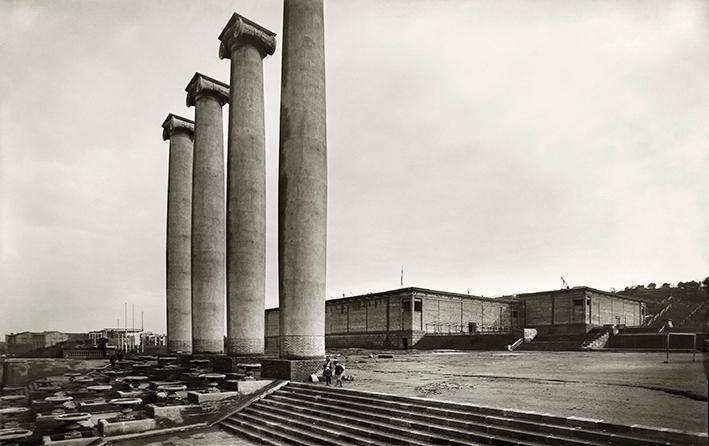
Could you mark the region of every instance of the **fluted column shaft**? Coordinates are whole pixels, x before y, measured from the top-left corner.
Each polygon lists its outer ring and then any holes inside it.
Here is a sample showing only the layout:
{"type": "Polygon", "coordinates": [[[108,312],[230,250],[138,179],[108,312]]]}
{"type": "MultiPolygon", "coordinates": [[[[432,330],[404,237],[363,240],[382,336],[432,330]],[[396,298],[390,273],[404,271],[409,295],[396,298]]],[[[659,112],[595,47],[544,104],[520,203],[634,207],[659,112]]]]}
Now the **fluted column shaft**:
{"type": "Polygon", "coordinates": [[[197,74],[188,86],[188,106],[195,105],[195,131],[194,148],[192,234],[192,341],[193,353],[224,353],[225,290],[225,245],[224,156],[222,107],[228,100],[228,86],[205,76],[197,74]]]}
{"type": "Polygon", "coordinates": [[[323,0],[284,0],[283,54],[280,121],[279,171],[279,277],[280,357],[286,359],[315,358],[324,356],[324,331],[326,264],[327,173],[325,76],[323,0]]]}
{"type": "Polygon", "coordinates": [[[193,121],[170,114],[163,124],[163,139],[169,139],[168,197],[167,201],[166,284],[167,348],[169,352],[179,352],[190,353],[192,349],[191,312],[191,227],[193,149],[194,125],[193,121]]]}
{"type": "Polygon", "coordinates": [[[221,41],[220,57],[231,59],[231,78],[228,137],[227,184],[227,353],[238,356],[259,355],[264,353],[265,325],[264,321],[265,301],[266,211],[265,148],[263,58],[268,54],[272,54],[275,48],[274,34],[235,13],[219,37],[221,41]]]}

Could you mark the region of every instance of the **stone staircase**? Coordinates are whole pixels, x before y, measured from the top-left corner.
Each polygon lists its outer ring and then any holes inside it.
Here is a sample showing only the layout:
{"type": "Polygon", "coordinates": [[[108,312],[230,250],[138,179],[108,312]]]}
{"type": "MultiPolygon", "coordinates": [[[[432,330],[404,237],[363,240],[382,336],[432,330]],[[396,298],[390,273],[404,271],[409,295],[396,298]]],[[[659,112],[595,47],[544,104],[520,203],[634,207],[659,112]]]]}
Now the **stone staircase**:
{"type": "Polygon", "coordinates": [[[587,337],[582,346],[583,350],[593,350],[605,348],[608,344],[610,339],[611,333],[605,330],[602,330],[595,332],[592,330],[587,337]]]}
{"type": "Polygon", "coordinates": [[[588,333],[555,335],[537,335],[533,341],[521,344],[517,350],[522,351],[574,351],[604,348],[608,342],[609,338],[608,330],[601,327],[591,329],[588,333]]]}
{"type": "Polygon", "coordinates": [[[616,425],[597,420],[558,417],[549,415],[399,396],[292,382],[220,422],[222,428],[243,437],[268,445],[389,445],[484,445],[658,445],[663,444],[694,445],[707,444],[707,434],[692,434],[666,429],[661,430],[637,425],[631,426],[616,425]]]}

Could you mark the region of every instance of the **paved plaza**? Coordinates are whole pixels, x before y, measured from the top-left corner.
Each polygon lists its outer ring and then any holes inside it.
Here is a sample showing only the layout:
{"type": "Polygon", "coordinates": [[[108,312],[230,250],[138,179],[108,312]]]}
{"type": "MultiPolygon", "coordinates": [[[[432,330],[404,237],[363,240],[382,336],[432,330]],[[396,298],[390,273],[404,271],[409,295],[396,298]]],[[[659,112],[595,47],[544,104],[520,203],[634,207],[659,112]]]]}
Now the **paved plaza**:
{"type": "Polygon", "coordinates": [[[669,364],[664,363],[664,353],[570,352],[472,352],[450,351],[414,352],[390,352],[394,359],[385,359],[369,358],[370,351],[356,350],[342,350],[347,370],[355,379],[344,386],[356,389],[539,412],[557,415],[602,419],[615,423],[639,424],[707,433],[707,384],[700,353],[693,363],[691,354],[674,354],[669,364]]]}

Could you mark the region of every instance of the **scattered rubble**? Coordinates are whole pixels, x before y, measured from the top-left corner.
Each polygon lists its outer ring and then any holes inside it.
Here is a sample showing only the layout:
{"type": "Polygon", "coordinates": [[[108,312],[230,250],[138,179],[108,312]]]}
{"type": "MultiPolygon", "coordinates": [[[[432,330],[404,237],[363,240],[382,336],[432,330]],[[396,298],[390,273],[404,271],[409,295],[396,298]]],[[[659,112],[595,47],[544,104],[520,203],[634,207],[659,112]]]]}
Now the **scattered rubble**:
{"type": "Polygon", "coordinates": [[[419,386],[415,387],[415,391],[422,396],[435,395],[440,394],[445,391],[456,390],[461,389],[465,387],[455,383],[444,381],[440,381],[419,386]]]}

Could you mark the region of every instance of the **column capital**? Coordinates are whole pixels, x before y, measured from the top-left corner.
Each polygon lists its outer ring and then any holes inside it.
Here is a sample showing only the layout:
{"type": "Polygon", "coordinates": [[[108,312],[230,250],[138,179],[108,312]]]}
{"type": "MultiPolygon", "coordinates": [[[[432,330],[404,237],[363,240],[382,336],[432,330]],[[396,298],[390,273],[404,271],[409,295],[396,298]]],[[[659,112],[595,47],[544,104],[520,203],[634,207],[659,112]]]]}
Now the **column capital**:
{"type": "Polygon", "coordinates": [[[187,133],[192,139],[194,135],[194,121],[170,113],[164,121],[162,125],[163,131],[162,136],[164,141],[170,139],[173,134],[179,131],[180,132],[187,133]]]}
{"type": "Polygon", "coordinates": [[[185,90],[187,93],[186,103],[188,107],[194,106],[197,99],[203,95],[208,95],[215,98],[223,105],[229,102],[229,85],[220,81],[209,77],[198,72],[192,77],[185,90]]]}
{"type": "Polygon", "coordinates": [[[225,27],[218,37],[221,42],[219,52],[220,59],[230,59],[233,48],[240,44],[250,44],[257,48],[260,53],[262,58],[267,55],[271,55],[275,52],[276,44],[275,33],[236,13],[234,13],[225,27]]]}

